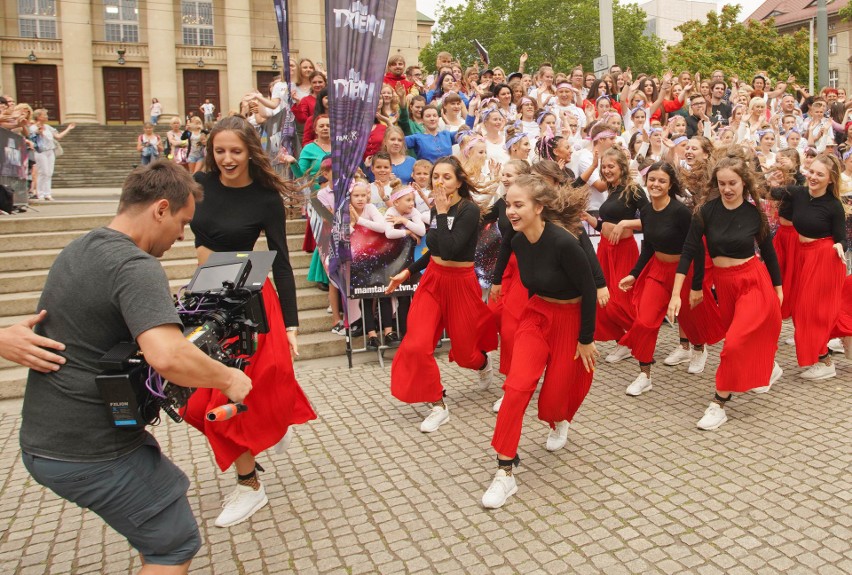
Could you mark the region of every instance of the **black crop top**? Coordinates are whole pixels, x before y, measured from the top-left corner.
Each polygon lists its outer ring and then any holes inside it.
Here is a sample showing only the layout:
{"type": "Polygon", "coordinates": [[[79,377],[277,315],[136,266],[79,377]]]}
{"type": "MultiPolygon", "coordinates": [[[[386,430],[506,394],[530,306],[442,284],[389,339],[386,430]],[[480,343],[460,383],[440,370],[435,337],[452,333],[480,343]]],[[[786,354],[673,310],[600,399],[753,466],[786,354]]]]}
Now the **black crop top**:
{"type": "Polygon", "coordinates": [[[682,253],[685,242],[689,232],[692,216],[691,211],[681,202],[675,199],[671,199],[666,207],[660,211],[656,211],[651,203],[647,204],[641,211],[640,218],[642,222],[643,235],[642,248],[636,264],[630,274],[636,279],[656,252],[672,255],[678,255],[682,253]]]}
{"type": "Polygon", "coordinates": [[[427,265],[432,256],[438,256],[447,261],[462,262],[473,262],[478,238],[480,214],[479,207],[471,201],[461,200],[449,208],[447,214],[438,214],[434,206],[430,213],[430,224],[426,234],[426,245],[428,249],[423,255],[408,268],[411,273],[422,271],[427,265]]]}
{"type": "Polygon", "coordinates": [[[198,172],[194,178],[204,187],[204,200],[198,204],[190,226],[195,236],[195,247],[203,246],[215,252],[252,251],[262,230],[265,233],[269,250],[277,251],[272,270],[286,327],[299,326],[295,281],[289,258],[286,236],[286,217],[282,199],[279,194],[254,183],[242,188],[230,188],[223,185],[216,174],[198,172]]]}
{"type": "Polygon", "coordinates": [[[580,241],[564,229],[547,221],[542,234],[536,244],[531,244],[523,233],[516,234],[512,240],[512,248],[516,254],[521,281],[528,290],[530,297],[536,295],[564,300],[582,297],[581,308],[581,323],[578,341],[584,344],[592,343],[594,337],[596,302],[596,291],[591,269],[586,254],[580,245],[580,241]]]}
{"type": "Polygon", "coordinates": [[[802,236],[813,239],[832,238],[835,243],[840,243],[845,251],[847,247],[847,242],[845,225],[846,215],[842,203],[831,194],[826,193],[818,197],[812,197],[807,187],[801,186],[787,186],[771,189],[771,196],[776,199],[789,201],[792,205],[792,215],[791,220],[797,232],[802,236]]]}
{"type": "Polygon", "coordinates": [[[624,186],[620,186],[609,192],[609,195],[599,209],[598,222],[596,229],[600,231],[604,222],[612,223],[616,224],[623,220],[637,219],[636,213],[650,202],[640,188],[638,197],[633,195],[632,191],[625,191],[624,186]]]}
{"type": "Polygon", "coordinates": [[[506,208],[507,206],[504,198],[500,197],[492,205],[489,210],[482,219],[483,223],[488,223],[496,221],[502,237],[504,237],[509,233],[514,232],[511,224],[506,215],[506,208]]]}
{"type": "MultiPolygon", "coordinates": [[[[704,245],[701,237],[706,235],[707,245],[711,258],[720,257],[728,257],[738,259],[746,259],[755,255],[754,247],[760,232],[762,223],[758,208],[746,201],[733,210],[726,209],[720,197],[705,203],[693,218],[686,243],[676,272],[686,275],[690,264],[694,259],[694,270],[692,289],[697,292],[702,289],[704,270],[704,245]]],[[[766,266],[774,286],[781,286],[781,276],[777,258],[772,242],[771,236],[767,234],[763,241],[758,243],[761,256],[766,266]]]]}

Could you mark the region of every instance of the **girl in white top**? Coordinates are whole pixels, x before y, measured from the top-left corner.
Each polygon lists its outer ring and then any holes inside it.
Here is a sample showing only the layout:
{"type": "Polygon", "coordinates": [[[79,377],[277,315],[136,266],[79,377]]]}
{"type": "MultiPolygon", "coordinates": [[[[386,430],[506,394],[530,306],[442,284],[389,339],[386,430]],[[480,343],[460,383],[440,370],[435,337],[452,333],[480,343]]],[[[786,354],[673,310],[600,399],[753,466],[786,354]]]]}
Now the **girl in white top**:
{"type": "Polygon", "coordinates": [[[481,123],[486,143],[487,157],[503,165],[510,159],[504,148],[505,141],[504,130],[506,121],[501,111],[494,108],[490,108],[483,111],[481,115],[481,123]]]}
{"type": "Polygon", "coordinates": [[[416,209],[427,216],[430,214],[432,205],[431,190],[430,191],[431,179],[432,163],[427,160],[418,160],[413,167],[412,178],[412,186],[415,191],[415,203],[416,209]]]}
{"type": "Polygon", "coordinates": [[[540,130],[539,126],[536,121],[536,118],[538,109],[534,100],[529,97],[523,97],[520,102],[519,109],[519,117],[523,131],[537,139],[537,136],[540,130]]]}
{"type": "Polygon", "coordinates": [[[386,237],[390,239],[399,239],[410,235],[416,242],[425,235],[426,229],[421,212],[416,209],[415,202],[415,189],[411,186],[405,186],[394,191],[391,195],[392,205],[385,214],[387,225],[385,232],[386,237]]]}
{"type": "Polygon", "coordinates": [[[384,235],[387,225],[384,217],[374,205],[368,202],[369,196],[369,183],[362,181],[358,181],[353,186],[350,192],[350,233],[355,230],[356,224],[363,227],[384,235]]]}
{"type": "Polygon", "coordinates": [[[143,126],[143,133],[137,138],[137,150],[141,155],[141,165],[146,165],[158,159],[163,151],[163,144],[160,136],[154,133],[154,125],[150,122],[145,122],[143,126]]]}
{"type": "Polygon", "coordinates": [[[458,131],[461,127],[466,125],[465,122],[466,113],[462,99],[456,92],[449,92],[442,97],[441,102],[441,116],[438,128],[439,131],[445,130],[453,132],[458,131]]]}
{"type": "Polygon", "coordinates": [[[765,170],[775,165],[776,161],[776,155],[774,151],[776,140],[776,134],[771,128],[756,131],[757,144],[758,148],[756,151],[756,155],[762,168],[765,170]]]}

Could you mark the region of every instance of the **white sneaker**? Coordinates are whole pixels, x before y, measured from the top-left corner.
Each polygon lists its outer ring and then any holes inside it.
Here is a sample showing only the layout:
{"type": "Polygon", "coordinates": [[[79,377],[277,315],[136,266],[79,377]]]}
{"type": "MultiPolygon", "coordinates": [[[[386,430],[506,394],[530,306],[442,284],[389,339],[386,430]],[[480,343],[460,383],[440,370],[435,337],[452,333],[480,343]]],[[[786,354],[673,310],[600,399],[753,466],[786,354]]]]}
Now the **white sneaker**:
{"type": "Polygon", "coordinates": [[[276,454],[283,454],[287,452],[291,443],[293,435],[293,426],[287,428],[288,429],[284,436],[279,441],[273,448],[273,452],[276,454]]]}
{"type": "Polygon", "coordinates": [[[821,361],[819,361],[800,374],[800,377],[813,381],[831,378],[836,376],[836,369],[833,363],[831,365],[827,365],[821,361]]]}
{"type": "Polygon", "coordinates": [[[787,345],[794,346],[795,344],[795,338],[791,336],[785,339],[785,344],[787,345]]]}
{"type": "Polygon", "coordinates": [[[421,424],[420,431],[424,433],[430,433],[435,431],[444,423],[449,420],[449,412],[447,406],[441,407],[438,405],[433,405],[430,413],[421,424]]]}
{"type": "Polygon", "coordinates": [[[214,522],[217,527],[229,527],[240,523],[248,519],[257,511],[269,503],[262,483],[257,491],[248,486],[238,484],[235,490],[230,495],[226,497],[223,505],[224,509],[214,522]]]}
{"type": "Polygon", "coordinates": [[[567,441],[567,435],[569,427],[569,421],[564,420],[556,423],[556,428],[551,430],[547,438],[546,445],[546,449],[549,451],[555,451],[564,447],[567,441]]]}
{"type": "Polygon", "coordinates": [[[852,360],[852,336],[847,336],[843,338],[843,342],[845,350],[845,355],[846,359],[852,360]]]}
{"type": "Polygon", "coordinates": [[[698,428],[704,430],[715,430],[727,421],[727,417],[724,409],[718,404],[714,402],[711,402],[705,411],[703,416],[697,423],[698,428]]]}
{"type": "Polygon", "coordinates": [[[326,312],[326,313],[330,314],[333,313],[332,310],[331,306],[328,306],[326,312]]]}
{"type": "Polygon", "coordinates": [[[780,379],[783,374],[782,368],[775,361],[768,385],[754,388],[750,391],[760,394],[766,393],[771,390],[772,385],[780,379]]]}
{"type": "Polygon", "coordinates": [[[479,386],[481,390],[486,390],[491,385],[493,377],[493,370],[491,357],[491,353],[486,353],[486,366],[478,371],[479,379],[479,386]]]}
{"type": "Polygon", "coordinates": [[[652,380],[644,373],[640,373],[637,377],[626,389],[626,394],[630,396],[639,396],[644,392],[652,390],[652,380]]]}
{"type": "Polygon", "coordinates": [[[502,404],[504,397],[505,396],[502,396],[494,403],[492,408],[494,413],[498,413],[502,404]]]}
{"type": "Polygon", "coordinates": [[[665,358],[664,363],[666,365],[673,366],[681,364],[691,360],[692,355],[690,350],[684,349],[681,345],[677,345],[677,347],[665,358]]]}
{"type": "Polygon", "coordinates": [[[631,349],[625,346],[617,345],[615,349],[609,354],[605,357],[605,361],[611,363],[615,363],[631,357],[631,349]]]}
{"type": "Polygon", "coordinates": [[[839,353],[844,353],[844,345],[841,338],[834,338],[829,341],[827,345],[828,349],[834,352],[839,353]]]}
{"type": "Polygon", "coordinates": [[[691,355],[688,369],[688,373],[693,374],[699,374],[704,371],[707,358],[708,357],[706,344],[701,353],[694,349],[691,350],[691,355]]]}
{"type": "Polygon", "coordinates": [[[517,492],[517,484],[514,475],[507,475],[504,470],[499,469],[496,474],[491,484],[482,497],[482,504],[484,508],[494,509],[502,507],[509,497],[517,492]]]}

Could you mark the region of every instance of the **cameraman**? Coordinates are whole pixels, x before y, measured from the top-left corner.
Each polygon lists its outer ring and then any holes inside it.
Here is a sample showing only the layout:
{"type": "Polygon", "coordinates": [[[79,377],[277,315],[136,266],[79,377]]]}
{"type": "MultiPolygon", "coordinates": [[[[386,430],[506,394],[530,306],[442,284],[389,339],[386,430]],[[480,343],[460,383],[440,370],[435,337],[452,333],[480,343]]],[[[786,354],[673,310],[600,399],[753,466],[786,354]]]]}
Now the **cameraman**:
{"type": "Polygon", "coordinates": [[[143,563],[141,574],[185,574],[202,541],[186,495],[189,482],[184,473],[162,455],[155,439],[145,429],[116,429],[95,383],[100,358],[116,344],[135,339],[149,364],[166,379],[177,385],[220,389],[233,402],[242,402],[252,387],[247,375],[213,360],[184,338],[165,273],[158,260],[183,234],[194,213],[196,200],[201,200],[202,190],[185,169],[170,162],[156,162],[133,171],[124,183],[117,214],[107,227],[96,229],[73,241],[62,251],[51,268],[38,307],[50,312],[36,327],[37,334],[66,344],[65,363],[56,371],[30,372],[25,393],[20,436],[24,465],[37,481],[73,503],[95,512],[139,550],[143,563]]]}

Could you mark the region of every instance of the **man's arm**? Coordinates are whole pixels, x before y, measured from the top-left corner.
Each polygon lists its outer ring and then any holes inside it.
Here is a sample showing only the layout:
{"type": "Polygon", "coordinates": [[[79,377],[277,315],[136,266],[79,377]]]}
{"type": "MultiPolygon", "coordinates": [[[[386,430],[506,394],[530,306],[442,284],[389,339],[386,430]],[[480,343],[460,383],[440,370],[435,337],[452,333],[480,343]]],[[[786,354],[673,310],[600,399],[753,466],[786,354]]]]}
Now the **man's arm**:
{"type": "Polygon", "coordinates": [[[8,360],[42,373],[47,373],[58,370],[65,362],[65,358],[50,352],[46,348],[61,351],[65,351],[65,344],[38,335],[33,332],[33,327],[45,318],[47,311],[43,309],[39,314],[31,317],[19,323],[6,328],[0,329],[0,356],[8,360]]]}
{"type": "Polygon", "coordinates": [[[137,342],[148,364],[164,378],[177,385],[185,387],[200,387],[218,389],[234,402],[239,403],[245,399],[252,387],[250,378],[238,369],[229,367],[212,359],[185,338],[180,329],[174,323],[155,327],[145,331],[137,337],[137,342]]]}

